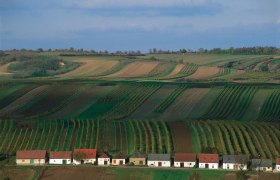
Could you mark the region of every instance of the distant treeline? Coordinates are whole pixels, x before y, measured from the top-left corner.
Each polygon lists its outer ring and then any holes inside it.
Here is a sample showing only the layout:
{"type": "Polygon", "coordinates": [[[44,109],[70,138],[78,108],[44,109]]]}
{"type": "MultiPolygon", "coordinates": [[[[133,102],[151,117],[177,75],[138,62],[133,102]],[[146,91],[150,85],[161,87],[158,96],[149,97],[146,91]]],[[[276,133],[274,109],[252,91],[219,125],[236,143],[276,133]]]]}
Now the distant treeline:
{"type": "MultiPolygon", "coordinates": [[[[146,54],[201,54],[221,54],[244,55],[280,55],[280,48],[275,47],[271,46],[256,46],[254,47],[247,47],[235,48],[233,47],[224,49],[220,48],[207,49],[201,48],[200,48],[196,50],[188,49],[182,48],[184,49],[174,50],[165,50],[154,48],[149,49],[148,53],[144,53],[139,50],[133,51],[135,50],[109,52],[108,50],[99,51],[93,50],[84,50],[83,48],[79,49],[72,48],[60,49],[51,49],[45,50],[41,48],[36,49],[38,50],[32,50],[22,49],[20,50],[14,49],[11,51],[30,52],[56,52],[60,53],[60,56],[93,56],[100,55],[98,56],[107,55],[132,56],[143,56],[146,54]]],[[[0,50],[0,57],[5,55],[5,52],[0,50]]]]}

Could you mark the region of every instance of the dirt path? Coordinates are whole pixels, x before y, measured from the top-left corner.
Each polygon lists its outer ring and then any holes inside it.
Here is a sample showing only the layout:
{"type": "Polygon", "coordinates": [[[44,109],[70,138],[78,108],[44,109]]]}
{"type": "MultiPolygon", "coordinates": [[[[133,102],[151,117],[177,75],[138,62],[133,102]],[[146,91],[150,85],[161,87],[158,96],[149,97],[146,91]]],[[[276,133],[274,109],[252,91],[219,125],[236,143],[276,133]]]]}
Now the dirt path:
{"type": "Polygon", "coordinates": [[[12,74],[12,73],[8,71],[8,66],[16,62],[9,62],[11,63],[7,63],[2,65],[0,63],[0,75],[7,75],[12,74]]]}
{"type": "Polygon", "coordinates": [[[196,79],[198,80],[203,79],[207,79],[208,77],[212,77],[217,74],[219,73],[220,68],[216,67],[212,67],[200,66],[195,73],[185,78],[186,79],[196,79]]]}
{"type": "Polygon", "coordinates": [[[155,68],[158,63],[156,62],[135,62],[128,65],[119,71],[113,74],[106,76],[108,78],[123,78],[140,77],[146,75],[155,68]]]}
{"type": "Polygon", "coordinates": [[[191,134],[188,130],[185,123],[183,122],[170,122],[169,125],[173,134],[174,153],[193,153],[193,152],[192,143],[193,145],[191,134]]]}

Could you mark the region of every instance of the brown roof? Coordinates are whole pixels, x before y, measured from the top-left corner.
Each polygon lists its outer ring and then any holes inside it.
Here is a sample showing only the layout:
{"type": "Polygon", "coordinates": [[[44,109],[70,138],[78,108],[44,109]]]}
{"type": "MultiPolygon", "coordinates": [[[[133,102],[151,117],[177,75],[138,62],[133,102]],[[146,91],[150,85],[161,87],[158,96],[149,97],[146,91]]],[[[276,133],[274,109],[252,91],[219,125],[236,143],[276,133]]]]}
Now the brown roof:
{"type": "Polygon", "coordinates": [[[199,163],[218,163],[219,161],[219,159],[218,154],[199,154],[199,163]]]}
{"type": "Polygon", "coordinates": [[[96,158],[96,149],[74,149],[74,155],[78,153],[80,153],[85,154],[85,158],[90,159],[96,158]]]}
{"type": "Polygon", "coordinates": [[[185,162],[195,162],[196,160],[196,154],[190,153],[176,153],[174,157],[174,161],[185,162]]]}
{"type": "Polygon", "coordinates": [[[280,158],[277,158],[276,160],[276,164],[279,165],[280,165],[280,158]]]}
{"type": "Polygon", "coordinates": [[[46,157],[46,150],[23,150],[21,151],[17,151],[16,154],[16,159],[45,159],[46,157]]]}
{"type": "Polygon", "coordinates": [[[126,156],[122,153],[120,153],[116,155],[112,158],[115,159],[126,159],[126,156]]]}
{"type": "Polygon", "coordinates": [[[70,151],[58,151],[54,152],[56,151],[51,151],[50,154],[50,159],[71,159],[72,157],[72,152],[70,151]]]}
{"type": "Polygon", "coordinates": [[[99,154],[99,158],[111,158],[107,155],[108,154],[103,153],[99,154]]]}

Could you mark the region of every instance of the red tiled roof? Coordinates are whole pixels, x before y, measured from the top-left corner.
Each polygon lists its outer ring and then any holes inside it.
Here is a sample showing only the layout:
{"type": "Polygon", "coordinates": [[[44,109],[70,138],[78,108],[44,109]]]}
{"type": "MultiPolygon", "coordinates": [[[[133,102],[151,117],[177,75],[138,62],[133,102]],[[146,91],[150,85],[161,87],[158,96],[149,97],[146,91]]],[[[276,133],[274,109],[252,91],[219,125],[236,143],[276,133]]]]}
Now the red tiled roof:
{"type": "Polygon", "coordinates": [[[218,154],[199,154],[199,163],[218,163],[219,161],[219,159],[218,154]]]}
{"type": "Polygon", "coordinates": [[[280,158],[277,158],[276,160],[276,164],[279,165],[280,165],[280,158]]]}
{"type": "Polygon", "coordinates": [[[88,159],[91,159],[96,158],[96,149],[74,149],[74,155],[77,153],[81,153],[86,155],[84,156],[88,159]]]}
{"type": "Polygon", "coordinates": [[[54,152],[56,151],[51,151],[50,154],[50,159],[71,159],[72,157],[72,152],[70,151],[58,151],[54,152]]]}
{"type": "Polygon", "coordinates": [[[176,153],[174,157],[174,161],[185,162],[195,162],[196,160],[196,154],[190,153],[176,153]]]}
{"type": "Polygon", "coordinates": [[[46,157],[46,150],[23,150],[21,151],[17,151],[16,154],[16,159],[45,159],[46,157]]]}
{"type": "Polygon", "coordinates": [[[110,157],[106,154],[105,153],[101,153],[100,155],[99,153],[99,158],[108,158],[110,157]]]}

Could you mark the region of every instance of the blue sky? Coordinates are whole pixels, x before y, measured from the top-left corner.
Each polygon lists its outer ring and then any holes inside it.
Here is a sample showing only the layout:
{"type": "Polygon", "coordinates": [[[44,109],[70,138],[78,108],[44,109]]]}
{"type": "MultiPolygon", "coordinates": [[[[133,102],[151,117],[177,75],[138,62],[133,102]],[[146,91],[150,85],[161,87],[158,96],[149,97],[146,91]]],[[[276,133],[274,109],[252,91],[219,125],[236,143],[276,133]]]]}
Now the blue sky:
{"type": "Polygon", "coordinates": [[[31,0],[0,0],[0,49],[7,49],[20,48],[35,49],[41,47],[45,49],[52,48],[69,48],[69,47],[100,50],[106,49],[111,51],[122,50],[139,50],[146,51],[150,48],[176,50],[181,48],[192,49],[222,47],[220,48],[251,46],[275,46],[280,47],[280,10],[280,0],[237,0],[233,1],[229,0],[129,0],[81,0],[77,1],[71,0],[49,0],[45,1],[31,0]]]}

